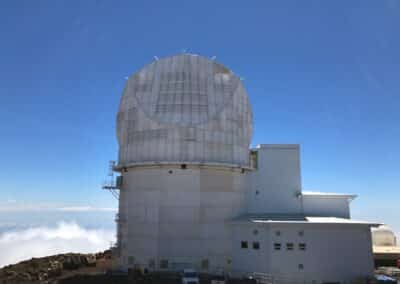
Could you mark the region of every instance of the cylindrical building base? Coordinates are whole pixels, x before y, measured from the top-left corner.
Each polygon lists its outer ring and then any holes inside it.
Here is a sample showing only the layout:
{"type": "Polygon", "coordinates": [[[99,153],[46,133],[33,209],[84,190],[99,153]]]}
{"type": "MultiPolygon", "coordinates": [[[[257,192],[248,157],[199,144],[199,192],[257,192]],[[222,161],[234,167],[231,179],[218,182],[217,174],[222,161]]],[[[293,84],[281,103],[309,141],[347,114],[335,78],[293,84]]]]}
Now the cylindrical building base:
{"type": "Polygon", "coordinates": [[[232,253],[230,220],[246,211],[245,198],[246,175],[239,169],[190,165],[180,166],[172,166],[164,165],[162,166],[129,168],[122,172],[123,184],[120,192],[119,225],[120,263],[122,267],[128,268],[138,266],[156,270],[178,270],[189,267],[198,269],[200,271],[230,270],[231,258],[232,253]]]}

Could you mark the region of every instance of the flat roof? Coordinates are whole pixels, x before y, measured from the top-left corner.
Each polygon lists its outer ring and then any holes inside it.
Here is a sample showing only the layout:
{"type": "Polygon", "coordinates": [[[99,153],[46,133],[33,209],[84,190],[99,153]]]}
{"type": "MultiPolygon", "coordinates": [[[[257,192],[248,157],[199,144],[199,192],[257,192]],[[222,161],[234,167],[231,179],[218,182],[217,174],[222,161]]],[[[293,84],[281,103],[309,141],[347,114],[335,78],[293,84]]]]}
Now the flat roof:
{"type": "Polygon", "coordinates": [[[302,191],[301,195],[306,196],[314,196],[330,198],[345,198],[354,199],[358,196],[355,194],[337,193],[331,193],[315,191],[302,191]]]}
{"type": "Polygon", "coordinates": [[[256,223],[268,223],[299,224],[357,224],[362,225],[377,226],[381,225],[381,223],[362,221],[336,217],[316,217],[300,215],[286,215],[273,214],[269,215],[243,215],[233,219],[232,220],[233,223],[241,223],[245,222],[256,223]]]}
{"type": "Polygon", "coordinates": [[[328,223],[347,224],[361,224],[377,226],[381,225],[381,223],[371,222],[359,220],[348,219],[344,218],[332,217],[306,217],[309,222],[314,223],[328,223]]]}
{"type": "Polygon", "coordinates": [[[258,144],[255,149],[267,148],[282,149],[299,149],[300,145],[301,144],[258,144]]]}

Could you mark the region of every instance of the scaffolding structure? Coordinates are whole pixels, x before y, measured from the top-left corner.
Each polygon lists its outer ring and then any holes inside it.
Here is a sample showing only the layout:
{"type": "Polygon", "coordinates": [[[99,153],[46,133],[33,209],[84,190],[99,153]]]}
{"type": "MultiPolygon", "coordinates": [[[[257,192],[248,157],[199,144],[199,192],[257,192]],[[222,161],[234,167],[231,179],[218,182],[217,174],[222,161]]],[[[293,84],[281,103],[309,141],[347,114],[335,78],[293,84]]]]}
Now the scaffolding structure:
{"type": "Polygon", "coordinates": [[[114,175],[114,168],[117,162],[113,161],[109,161],[109,171],[107,176],[104,182],[103,181],[102,189],[110,191],[113,196],[118,200],[119,200],[119,191],[122,184],[122,178],[123,177],[114,175]]]}

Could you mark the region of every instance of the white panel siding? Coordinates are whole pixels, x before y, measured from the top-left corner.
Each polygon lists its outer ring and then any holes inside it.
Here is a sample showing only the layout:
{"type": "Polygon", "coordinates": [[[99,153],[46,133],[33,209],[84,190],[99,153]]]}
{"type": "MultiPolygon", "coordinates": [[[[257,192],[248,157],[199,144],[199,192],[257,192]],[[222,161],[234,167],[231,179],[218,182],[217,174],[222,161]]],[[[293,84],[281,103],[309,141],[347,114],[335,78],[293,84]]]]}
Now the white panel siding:
{"type": "Polygon", "coordinates": [[[301,213],[301,201],[298,197],[301,191],[300,161],[299,156],[299,145],[262,145],[257,149],[258,155],[258,168],[249,174],[249,182],[251,185],[251,190],[248,191],[248,209],[250,213],[266,213],[289,214],[296,214],[301,213]]]}
{"type": "Polygon", "coordinates": [[[282,279],[282,283],[313,283],[333,282],[349,283],[359,277],[365,278],[371,276],[373,272],[373,260],[369,225],[337,224],[265,224],[260,230],[260,225],[249,223],[234,224],[233,253],[233,271],[245,273],[252,272],[260,272],[272,275],[277,279],[282,279]],[[250,244],[257,239],[260,243],[260,250],[254,250],[250,244]],[[243,249],[239,246],[241,241],[248,241],[249,249],[243,249]],[[274,250],[274,243],[282,244],[280,250],[274,250]],[[299,243],[307,244],[305,250],[299,250],[299,243]],[[293,250],[287,250],[286,243],[293,243],[293,250]],[[252,233],[255,229],[259,230],[257,236],[252,233]],[[275,235],[278,230],[280,235],[275,235]],[[301,230],[303,235],[298,234],[301,230]],[[303,266],[300,270],[299,265],[303,266]]]}
{"type": "Polygon", "coordinates": [[[246,176],[239,170],[226,169],[215,172],[207,168],[191,165],[187,169],[165,166],[145,168],[130,168],[127,172],[123,172],[124,186],[121,192],[120,217],[127,217],[128,221],[122,228],[123,234],[119,240],[126,245],[122,251],[121,264],[126,266],[123,261],[133,255],[137,264],[148,266],[150,259],[155,259],[157,269],[161,259],[167,259],[171,263],[187,262],[186,264],[200,269],[202,259],[209,259],[209,269],[214,269],[225,267],[232,254],[232,234],[230,224],[231,218],[240,214],[245,206],[245,182],[238,181],[246,176]],[[213,187],[208,186],[211,180],[217,181],[213,187]]]}
{"type": "Polygon", "coordinates": [[[333,217],[346,218],[350,218],[350,214],[349,201],[348,197],[342,197],[344,198],[337,197],[331,198],[333,197],[327,197],[322,195],[318,196],[318,195],[312,196],[314,195],[303,195],[302,197],[304,214],[308,216],[316,216],[333,217]]]}

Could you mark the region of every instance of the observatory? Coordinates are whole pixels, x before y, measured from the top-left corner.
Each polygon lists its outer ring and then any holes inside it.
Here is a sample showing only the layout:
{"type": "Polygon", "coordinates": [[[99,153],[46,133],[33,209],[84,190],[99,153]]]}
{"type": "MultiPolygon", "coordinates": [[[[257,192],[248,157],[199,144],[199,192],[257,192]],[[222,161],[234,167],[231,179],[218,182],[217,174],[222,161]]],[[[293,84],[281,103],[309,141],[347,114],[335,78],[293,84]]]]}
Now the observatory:
{"type": "Polygon", "coordinates": [[[377,228],[372,228],[372,238],[374,258],[376,267],[385,266],[389,266],[396,267],[400,258],[400,248],[397,244],[397,240],[395,234],[390,228],[384,225],[377,228]]]}
{"type": "Polygon", "coordinates": [[[242,274],[260,272],[277,276],[286,275],[315,283],[342,281],[371,275],[373,267],[370,227],[378,224],[350,220],[349,202],[356,196],[345,194],[332,194],[302,191],[300,172],[299,145],[263,144],[253,149],[249,148],[252,135],[252,113],[248,97],[241,80],[228,68],[208,58],[191,54],[181,54],[156,60],[129,77],[124,90],[117,117],[117,132],[119,147],[119,159],[113,169],[120,172],[117,185],[119,192],[119,211],[117,221],[117,244],[115,250],[121,267],[126,268],[138,266],[153,270],[178,270],[190,267],[205,272],[223,271],[232,274],[242,274]]]}

